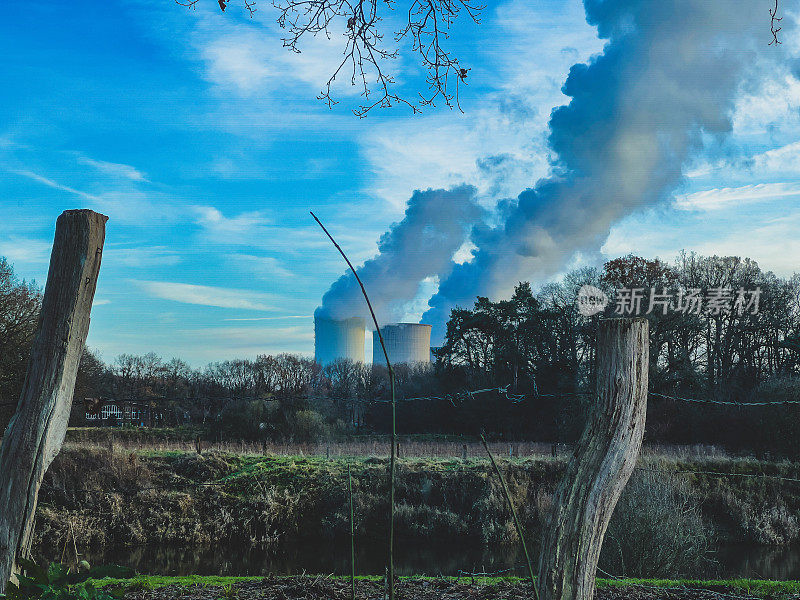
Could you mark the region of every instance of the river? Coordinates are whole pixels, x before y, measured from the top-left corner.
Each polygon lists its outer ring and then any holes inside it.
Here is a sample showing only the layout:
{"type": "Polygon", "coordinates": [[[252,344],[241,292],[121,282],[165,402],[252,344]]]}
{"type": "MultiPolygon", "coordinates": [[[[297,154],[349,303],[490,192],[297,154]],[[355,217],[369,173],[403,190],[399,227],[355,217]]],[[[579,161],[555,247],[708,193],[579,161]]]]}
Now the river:
{"type": "MultiPolygon", "coordinates": [[[[319,573],[348,574],[350,567],[349,540],[336,543],[316,543],[276,555],[256,548],[245,548],[240,545],[228,545],[206,548],[180,547],[143,547],[121,548],[99,553],[88,553],[84,556],[93,564],[115,563],[133,567],[140,573],[174,575],[253,575],[319,573]]],[[[509,574],[526,575],[521,554],[513,548],[497,551],[490,551],[460,546],[417,546],[413,548],[400,545],[395,550],[396,572],[400,575],[458,575],[462,572],[494,572],[512,569],[509,574]]],[[[774,547],[737,545],[724,547],[710,556],[707,562],[682,576],[694,578],[748,578],[786,580],[800,580],[800,546],[774,547]]],[[[358,574],[383,574],[385,561],[385,547],[371,544],[358,546],[356,552],[356,570],[358,574]]]]}

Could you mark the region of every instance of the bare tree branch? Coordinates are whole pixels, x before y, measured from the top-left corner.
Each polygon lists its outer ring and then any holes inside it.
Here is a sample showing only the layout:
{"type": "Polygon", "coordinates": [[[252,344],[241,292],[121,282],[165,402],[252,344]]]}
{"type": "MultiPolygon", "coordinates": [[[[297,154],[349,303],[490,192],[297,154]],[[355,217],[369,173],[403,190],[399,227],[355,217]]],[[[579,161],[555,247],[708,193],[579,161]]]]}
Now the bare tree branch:
{"type": "Polygon", "coordinates": [[[783,29],[779,26],[779,23],[782,19],[782,17],[777,17],[778,10],[779,8],[778,4],[778,0],[775,0],[775,4],[774,8],[769,9],[771,20],[771,31],[773,39],[768,45],[775,45],[782,44],[778,37],[778,33],[783,29]]]}
{"type": "MultiPolygon", "coordinates": [[[[331,95],[336,78],[347,78],[352,86],[360,87],[361,105],[352,112],[363,118],[374,108],[405,105],[415,113],[425,106],[432,106],[438,103],[461,110],[459,99],[460,86],[465,85],[470,69],[461,66],[457,57],[446,46],[450,31],[459,15],[466,13],[473,22],[480,23],[479,15],[484,7],[479,0],[409,0],[406,24],[392,35],[394,46],[390,47],[384,42],[381,11],[395,11],[395,0],[270,0],[278,13],[277,24],[287,32],[282,44],[291,51],[299,53],[302,38],[323,35],[329,40],[338,30],[345,39],[342,57],[318,97],[331,108],[339,102],[331,95]],[[416,99],[405,98],[395,91],[397,83],[387,69],[387,62],[397,58],[399,45],[404,42],[410,43],[412,51],[418,55],[426,72],[427,92],[418,94],[416,99]]],[[[198,0],[175,0],[179,5],[195,9],[198,0]]],[[[251,17],[256,11],[254,0],[242,0],[251,17]]],[[[217,0],[223,13],[231,0],[217,0]]]]}

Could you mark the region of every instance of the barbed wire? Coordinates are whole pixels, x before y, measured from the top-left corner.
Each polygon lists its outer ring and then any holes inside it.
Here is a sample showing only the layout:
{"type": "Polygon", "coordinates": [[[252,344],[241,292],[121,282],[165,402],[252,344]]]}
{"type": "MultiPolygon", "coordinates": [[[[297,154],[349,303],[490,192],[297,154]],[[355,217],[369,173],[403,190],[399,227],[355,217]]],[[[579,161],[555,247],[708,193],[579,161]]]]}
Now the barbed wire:
{"type": "Polygon", "coordinates": [[[800,399],[796,400],[768,401],[744,402],[725,400],[688,398],[669,395],[650,391],[649,395],[661,398],[689,403],[710,404],[744,407],[768,406],[796,405],[800,404],[800,399]]]}
{"type": "Polygon", "coordinates": [[[689,475],[704,475],[720,477],[735,477],[761,479],[768,479],[793,483],[800,483],[800,478],[785,477],[778,475],[773,475],[762,473],[742,473],[701,470],[679,469],[672,470],[666,469],[657,469],[650,467],[635,467],[637,471],[652,472],[662,474],[689,475]]]}
{"type": "MultiPolygon", "coordinates": [[[[554,398],[585,396],[593,396],[595,392],[585,391],[574,391],[554,393],[539,393],[537,389],[532,393],[514,393],[510,392],[511,384],[502,386],[472,390],[467,390],[451,394],[409,397],[396,399],[396,403],[421,402],[447,402],[456,408],[468,400],[475,400],[476,396],[495,392],[503,399],[507,400],[513,404],[520,404],[529,399],[554,398]]],[[[800,399],[792,399],[776,401],[744,401],[720,400],[709,398],[693,398],[666,394],[649,390],[648,395],[661,399],[696,404],[707,404],[742,407],[747,408],[752,407],[800,405],[800,399]]],[[[391,404],[391,400],[373,399],[359,399],[346,399],[347,403],[368,405],[391,404]]],[[[2,402],[0,407],[17,406],[19,402],[2,402]]],[[[81,400],[74,400],[71,405],[79,406],[85,403],[81,400]]],[[[305,400],[321,400],[324,398],[306,397],[305,400]]],[[[105,404],[117,404],[117,400],[105,404]]]]}
{"type": "MultiPolygon", "coordinates": [[[[398,403],[405,402],[446,401],[458,409],[457,403],[462,403],[467,399],[473,400],[476,395],[492,392],[496,392],[503,398],[515,404],[519,404],[529,399],[575,397],[580,396],[593,396],[594,392],[584,391],[578,391],[555,393],[535,393],[531,394],[509,393],[510,384],[505,386],[460,392],[455,394],[448,394],[441,396],[426,396],[397,399],[398,403]]],[[[800,405],[800,399],[795,400],[740,402],[741,401],[690,398],[671,395],[650,391],[649,395],[657,398],[682,402],[700,404],[710,404],[741,407],[752,407],[800,405]]],[[[348,401],[365,404],[391,404],[390,400],[364,399],[348,401]]]]}
{"type": "MultiPolygon", "coordinates": [[[[523,394],[514,394],[509,392],[510,384],[505,385],[505,386],[464,391],[452,394],[446,394],[442,396],[427,396],[396,399],[396,403],[407,402],[440,401],[449,402],[454,408],[458,408],[457,403],[462,403],[467,399],[474,400],[475,396],[495,392],[505,399],[517,404],[522,402],[526,399],[527,395],[523,394]]],[[[381,400],[373,399],[371,400],[356,400],[359,402],[369,404],[391,404],[391,400],[381,400]]]]}

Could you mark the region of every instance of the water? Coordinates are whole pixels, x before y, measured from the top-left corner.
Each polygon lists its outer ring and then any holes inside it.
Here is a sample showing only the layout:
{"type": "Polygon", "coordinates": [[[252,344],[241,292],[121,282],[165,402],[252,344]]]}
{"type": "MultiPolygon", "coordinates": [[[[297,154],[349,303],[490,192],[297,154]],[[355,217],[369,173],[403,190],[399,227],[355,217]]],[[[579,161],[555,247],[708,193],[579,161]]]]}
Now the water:
{"type": "MultiPolygon", "coordinates": [[[[334,542],[322,542],[299,547],[276,555],[256,548],[233,545],[200,548],[190,547],[146,547],[120,548],[99,553],[87,552],[85,556],[92,564],[116,563],[132,567],[142,573],[176,575],[198,574],[203,575],[293,575],[307,573],[346,574],[350,572],[349,539],[334,542]]],[[[510,574],[527,575],[523,559],[518,549],[487,550],[456,545],[443,546],[418,544],[412,548],[400,545],[395,550],[396,571],[400,575],[459,575],[460,571],[473,572],[494,572],[512,568],[510,574]]],[[[683,576],[695,578],[748,578],[786,580],[800,580],[800,546],[776,547],[738,545],[723,547],[715,553],[710,561],[683,576]]],[[[358,574],[384,574],[386,547],[370,544],[357,546],[356,569],[358,574]]]]}

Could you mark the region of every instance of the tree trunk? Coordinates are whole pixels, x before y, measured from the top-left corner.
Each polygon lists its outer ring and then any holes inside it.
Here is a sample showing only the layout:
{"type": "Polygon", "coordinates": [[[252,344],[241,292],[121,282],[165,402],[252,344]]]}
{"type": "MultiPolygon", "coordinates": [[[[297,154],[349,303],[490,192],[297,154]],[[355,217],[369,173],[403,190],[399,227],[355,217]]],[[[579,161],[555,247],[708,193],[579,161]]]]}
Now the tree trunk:
{"type": "Polygon", "coordinates": [[[538,579],[539,600],[591,600],[594,594],[596,569],[604,536],[615,506],[635,466],[644,433],[648,380],[648,321],[643,318],[601,320],[598,337],[597,387],[598,399],[554,497],[553,510],[543,536],[538,579]]]}
{"type": "Polygon", "coordinates": [[[33,345],[25,381],[16,412],[8,426],[0,448],[0,593],[14,571],[17,559],[27,553],[29,549],[39,488],[45,472],[63,444],[71,408],[77,371],[88,331],[91,310],[101,259],[107,217],[89,210],[71,210],[63,213],[58,219],[37,335],[33,345]]]}

